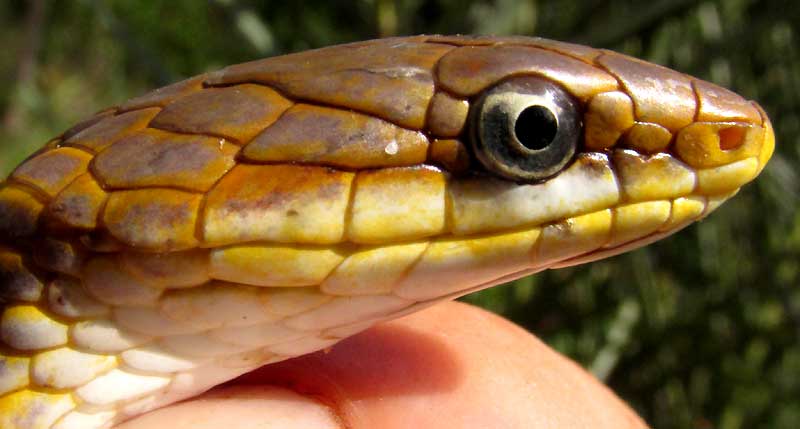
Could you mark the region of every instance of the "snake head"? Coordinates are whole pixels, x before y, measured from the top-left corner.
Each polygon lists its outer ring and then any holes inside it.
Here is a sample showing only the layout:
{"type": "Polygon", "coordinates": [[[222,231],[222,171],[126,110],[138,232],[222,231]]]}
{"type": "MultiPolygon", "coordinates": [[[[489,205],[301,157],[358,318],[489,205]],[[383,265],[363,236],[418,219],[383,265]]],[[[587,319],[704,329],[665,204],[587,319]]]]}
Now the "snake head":
{"type": "Polygon", "coordinates": [[[354,43],[241,64],[183,81],[109,108],[67,130],[22,164],[0,186],[0,278],[5,282],[0,290],[0,338],[0,426],[16,429],[24,426],[97,428],[193,395],[261,365],[325,348],[378,322],[534,272],[603,258],[656,240],[702,218],[760,172],[772,153],[775,139],[768,118],[757,105],[712,84],[612,52],[534,38],[419,36],[354,43]]]}
{"type": "MultiPolygon", "coordinates": [[[[713,84],[613,52],[536,38],[418,36],[353,43],[240,64],[169,86],[110,108],[66,131],[14,171],[0,193],[0,237],[35,242],[44,233],[75,237],[90,251],[172,252],[211,249],[211,278],[256,286],[319,286],[332,295],[391,293],[414,302],[449,297],[536,271],[609,256],[653,241],[705,216],[762,170],[775,145],[770,123],[760,106],[713,84]],[[358,261],[386,248],[386,261],[368,263],[389,267],[372,272],[350,271],[348,260],[358,261]],[[292,252],[264,252],[263,247],[292,247],[292,252]]],[[[63,254],[39,259],[59,261],[63,254]]]]}
{"type": "MultiPolygon", "coordinates": [[[[770,123],[760,106],[713,84],[613,52],[536,38],[418,36],[353,43],[235,65],[163,88],[104,111],[68,130],[14,171],[0,191],[0,238],[35,243],[47,234],[74,237],[85,251],[166,253],[199,249],[210,254],[210,279],[260,286],[313,286],[332,296],[390,294],[415,303],[453,296],[536,271],[609,256],[653,241],[705,216],[762,170],[775,145],[770,123]]],[[[56,261],[45,268],[73,275],[92,275],[94,265],[64,267],[63,245],[39,260],[56,261]]]]}

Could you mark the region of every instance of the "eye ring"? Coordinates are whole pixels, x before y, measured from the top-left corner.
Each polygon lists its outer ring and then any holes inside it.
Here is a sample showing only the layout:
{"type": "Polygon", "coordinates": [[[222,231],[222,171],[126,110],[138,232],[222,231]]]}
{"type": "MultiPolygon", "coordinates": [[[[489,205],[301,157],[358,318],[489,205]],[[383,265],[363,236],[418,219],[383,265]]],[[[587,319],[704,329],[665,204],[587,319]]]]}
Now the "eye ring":
{"type": "Polygon", "coordinates": [[[477,102],[470,116],[470,130],[472,146],[478,160],[491,172],[505,178],[520,181],[539,181],[555,175],[565,167],[574,156],[582,133],[581,117],[578,103],[561,87],[547,80],[536,77],[521,77],[506,81],[486,91],[477,102]]]}

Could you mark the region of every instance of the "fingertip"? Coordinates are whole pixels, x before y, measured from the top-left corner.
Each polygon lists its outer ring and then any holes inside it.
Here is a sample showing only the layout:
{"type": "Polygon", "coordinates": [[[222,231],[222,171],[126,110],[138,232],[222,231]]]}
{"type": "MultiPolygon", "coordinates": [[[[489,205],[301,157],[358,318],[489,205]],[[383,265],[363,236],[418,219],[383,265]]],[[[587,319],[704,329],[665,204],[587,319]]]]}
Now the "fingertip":
{"type": "Polygon", "coordinates": [[[629,407],[594,377],[572,361],[556,352],[527,331],[499,316],[473,306],[456,302],[441,304],[403,318],[382,324],[335,345],[329,353],[316,353],[265,367],[242,378],[243,383],[273,383],[290,387],[295,390],[321,396],[332,403],[349,429],[375,428],[398,429],[413,427],[461,429],[488,427],[529,429],[551,427],[574,428],[588,427],[623,429],[640,429],[647,426],[629,407]]]}
{"type": "Polygon", "coordinates": [[[199,398],[157,410],[120,425],[117,429],[162,429],[166,427],[173,429],[267,429],[345,429],[332,408],[313,397],[300,394],[282,387],[263,385],[258,386],[244,385],[236,385],[217,389],[199,398]]]}
{"type": "Polygon", "coordinates": [[[241,377],[228,387],[215,390],[200,397],[147,415],[119,429],[145,429],[165,427],[165,421],[174,429],[204,429],[208,428],[243,429],[260,428],[287,429],[312,427],[322,429],[403,429],[417,427],[429,428],[470,429],[477,427],[494,427],[506,429],[565,428],[586,428],[640,429],[647,426],[629,407],[604,385],[574,362],[556,352],[522,328],[492,313],[461,303],[445,303],[400,319],[382,324],[339,343],[326,352],[319,352],[267,366],[241,377]]]}

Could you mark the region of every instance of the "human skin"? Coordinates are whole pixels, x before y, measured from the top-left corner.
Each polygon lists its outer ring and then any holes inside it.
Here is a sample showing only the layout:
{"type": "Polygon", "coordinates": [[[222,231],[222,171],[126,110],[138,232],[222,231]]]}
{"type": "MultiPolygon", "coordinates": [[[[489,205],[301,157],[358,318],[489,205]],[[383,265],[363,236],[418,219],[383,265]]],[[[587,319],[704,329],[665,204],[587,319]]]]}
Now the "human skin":
{"type": "Polygon", "coordinates": [[[144,429],[169,427],[173,429],[265,429],[313,428],[317,429],[474,428],[590,428],[643,429],[647,424],[610,390],[574,362],[556,352],[524,329],[496,315],[466,304],[450,302],[377,326],[337,344],[330,349],[267,366],[191,400],[163,408],[122,424],[118,429],[144,429]]]}

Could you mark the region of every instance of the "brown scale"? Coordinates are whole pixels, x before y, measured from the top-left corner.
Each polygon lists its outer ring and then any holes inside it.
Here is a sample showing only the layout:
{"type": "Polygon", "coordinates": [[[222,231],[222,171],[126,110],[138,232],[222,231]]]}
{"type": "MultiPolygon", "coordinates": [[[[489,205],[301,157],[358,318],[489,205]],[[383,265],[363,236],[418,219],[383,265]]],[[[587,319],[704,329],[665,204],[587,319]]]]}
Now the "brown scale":
{"type": "Polygon", "coordinates": [[[151,107],[164,107],[168,104],[177,99],[203,89],[203,83],[207,75],[199,75],[155,90],[129,100],[119,105],[117,109],[120,112],[135,110],[151,107]]]}
{"type": "Polygon", "coordinates": [[[433,35],[427,37],[427,41],[437,43],[445,43],[457,46],[482,46],[515,45],[525,46],[539,48],[552,51],[578,59],[590,63],[603,52],[587,46],[552,40],[534,37],[518,36],[473,36],[469,35],[465,36],[449,36],[433,35]]]}
{"type": "Polygon", "coordinates": [[[603,67],[619,79],[628,95],[633,99],[636,113],[636,120],[642,122],[652,122],[663,126],[671,131],[677,130],[689,124],[694,120],[696,108],[696,102],[691,80],[689,76],[661,67],[612,52],[606,52],[596,61],[603,67]]]}
{"type": "Polygon", "coordinates": [[[202,197],[200,194],[170,189],[157,188],[122,191],[112,193],[103,214],[102,220],[105,227],[114,238],[134,248],[156,251],[169,251],[182,250],[195,247],[199,244],[195,234],[202,197]]]}
{"type": "Polygon", "coordinates": [[[41,190],[51,198],[58,194],[61,190],[79,176],[86,172],[88,164],[92,157],[87,152],[67,147],[63,147],[50,150],[28,161],[15,170],[11,175],[12,179],[29,185],[41,190]]]}
{"type": "Polygon", "coordinates": [[[437,137],[458,137],[464,129],[469,109],[469,104],[468,100],[456,98],[443,91],[439,91],[433,97],[430,104],[427,121],[427,128],[430,133],[437,137]]]}
{"type": "Polygon", "coordinates": [[[108,195],[91,173],[86,173],[76,179],[58,194],[50,203],[44,216],[44,223],[51,230],[57,230],[63,228],[85,230],[92,230],[97,228],[99,216],[107,200],[108,195]]]}
{"type": "Polygon", "coordinates": [[[82,268],[87,256],[86,249],[76,241],[72,240],[67,240],[50,237],[45,237],[37,242],[33,251],[33,258],[38,265],[50,271],[70,275],[76,277],[80,277],[82,268]]]}
{"type": "Polygon", "coordinates": [[[106,189],[127,189],[145,187],[174,187],[199,192],[206,192],[228,171],[235,165],[235,157],[239,150],[238,146],[218,137],[199,135],[176,134],[150,129],[146,129],[135,133],[119,141],[98,155],[93,162],[92,171],[106,189]]]}
{"type": "Polygon", "coordinates": [[[210,246],[262,240],[266,241],[289,242],[335,243],[341,241],[344,234],[344,223],[354,173],[334,170],[328,167],[285,165],[242,165],[237,166],[220,181],[208,194],[205,207],[203,233],[204,245],[210,246]],[[255,219],[260,219],[254,226],[255,219]]]}
{"type": "Polygon", "coordinates": [[[277,122],[263,131],[243,148],[242,159],[254,162],[294,162],[327,165],[350,169],[383,167],[420,164],[425,162],[429,142],[423,133],[400,127],[377,117],[340,109],[303,104],[297,104],[286,112],[277,122]]]}
{"type": "Polygon", "coordinates": [[[234,86],[221,88],[209,88],[195,92],[170,102],[150,123],[150,127],[176,132],[192,134],[203,134],[223,137],[242,143],[248,142],[259,132],[273,123],[292,103],[273,90],[262,85],[243,84],[234,86]]]}
{"type": "Polygon", "coordinates": [[[346,108],[377,115],[403,126],[414,129],[421,129],[424,125],[426,107],[434,91],[434,79],[432,71],[437,61],[454,47],[440,44],[424,43],[424,37],[411,37],[364,42],[336,46],[277,57],[231,66],[208,76],[207,85],[228,85],[249,82],[268,84],[296,100],[311,100],[317,103],[346,108]]]}
{"type": "Polygon", "coordinates": [[[92,116],[79,122],[75,125],[68,129],[60,136],[60,140],[66,140],[86,129],[109,117],[114,116],[117,112],[116,108],[108,108],[96,113],[92,116]]]}
{"type": "Polygon", "coordinates": [[[541,49],[514,45],[502,46],[496,47],[464,47],[453,51],[443,57],[438,66],[438,81],[444,89],[462,97],[472,97],[509,76],[526,74],[544,77],[560,84],[580,100],[586,100],[597,93],[616,90],[618,86],[617,80],[603,70],[567,56],[541,49]]]}
{"type": "Polygon", "coordinates": [[[44,282],[42,273],[34,266],[30,260],[21,254],[8,248],[0,247],[0,282],[3,286],[0,290],[0,303],[10,301],[36,302],[40,299],[44,288],[44,282]]]}
{"type": "Polygon", "coordinates": [[[94,152],[99,152],[122,138],[146,127],[153,117],[157,115],[160,110],[159,108],[147,108],[145,109],[122,113],[118,115],[105,117],[93,125],[79,132],[64,140],[63,145],[81,147],[94,152]]]}

